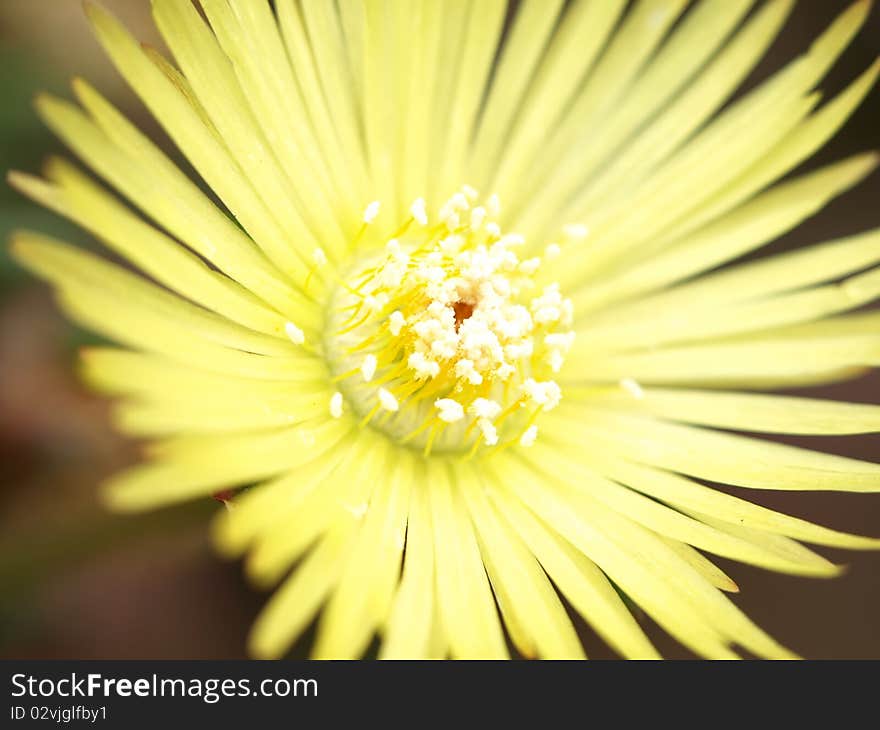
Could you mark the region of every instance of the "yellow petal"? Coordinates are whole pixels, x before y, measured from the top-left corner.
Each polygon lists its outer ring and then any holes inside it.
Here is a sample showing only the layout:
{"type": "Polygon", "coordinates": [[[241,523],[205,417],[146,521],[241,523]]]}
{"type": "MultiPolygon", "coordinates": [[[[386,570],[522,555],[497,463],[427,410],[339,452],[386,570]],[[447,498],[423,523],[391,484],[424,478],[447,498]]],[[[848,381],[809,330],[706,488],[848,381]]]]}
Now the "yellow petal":
{"type": "Polygon", "coordinates": [[[760,656],[786,658],[793,656],[753,623],[697,571],[652,533],[623,516],[607,510],[597,501],[543,469],[531,473],[548,477],[544,490],[535,490],[534,485],[527,482],[527,474],[514,467],[508,458],[503,463],[509,474],[513,488],[536,511],[554,514],[554,526],[606,572],[640,605],[679,640],[703,655],[723,657],[732,655],[723,645],[734,642],[760,656]],[[558,513],[558,504],[565,504],[566,517],[558,513]],[[713,632],[722,639],[720,646],[712,637],[713,632]]]}
{"type": "MultiPolygon", "coordinates": [[[[876,167],[877,156],[871,153],[833,164],[775,187],[696,232],[672,244],[668,250],[641,262],[635,262],[619,274],[592,287],[580,287],[573,295],[577,313],[582,314],[600,308],[607,310],[590,317],[598,321],[611,316],[609,305],[614,304],[614,319],[626,319],[628,313],[638,312],[644,315],[683,300],[691,293],[716,303],[731,298],[744,298],[756,290],[750,277],[737,277],[737,284],[749,287],[743,296],[737,286],[725,287],[730,271],[711,275],[652,296],[643,296],[631,304],[617,304],[622,300],[687,279],[752,251],[792,228],[820,209],[834,197],[860,181],[876,167]]],[[[788,277],[762,278],[762,285],[772,281],[784,286],[788,277]]],[[[754,271],[756,264],[745,264],[734,271],[754,271]]],[[[835,254],[835,262],[842,263],[846,258],[835,254]]],[[[795,260],[802,261],[809,255],[802,252],[795,260]]],[[[791,254],[783,254],[781,258],[791,262],[791,254]]],[[[826,250],[811,246],[807,251],[826,250]]],[[[850,250],[838,249],[841,254],[850,250]]],[[[824,245],[830,248],[835,242],[824,245]]]]}
{"type": "Polygon", "coordinates": [[[594,450],[599,442],[620,456],[622,448],[628,457],[642,463],[717,482],[758,489],[821,491],[880,492],[880,465],[872,463],[757,439],[695,427],[668,423],[607,410],[578,409],[561,406],[553,419],[546,419],[543,429],[563,442],[583,445],[585,449],[594,450]],[[638,444],[638,451],[632,450],[632,444],[638,444]]]}
{"type": "Polygon", "coordinates": [[[736,524],[756,530],[782,535],[814,544],[853,549],[877,549],[880,545],[880,539],[852,535],[837,531],[757,505],[703,485],[686,477],[658,469],[634,463],[607,453],[603,456],[590,453],[590,463],[604,474],[628,486],[663,502],[706,516],[710,516],[729,524],[736,524]]]}
{"type": "MultiPolygon", "coordinates": [[[[189,100],[152,60],[147,53],[110,14],[90,3],[86,8],[98,38],[122,75],[137,93],[205,180],[273,262],[302,286],[307,276],[308,266],[298,264],[290,244],[271,211],[257,193],[232,153],[218,140],[214,131],[208,128],[189,100]]],[[[186,33],[193,30],[192,17],[180,3],[174,5],[182,14],[174,19],[187,22],[171,34],[177,47],[179,41],[190,38],[186,33]]],[[[247,135],[241,128],[229,130],[237,144],[243,142],[236,134],[247,135]]],[[[228,123],[231,128],[240,120],[240,116],[230,115],[228,123]]],[[[218,117],[218,109],[211,109],[211,117],[216,124],[218,117]]],[[[165,20],[164,7],[156,13],[165,20]]],[[[255,165],[249,165],[247,171],[253,173],[255,165]]],[[[299,228],[307,241],[311,237],[299,228]]],[[[291,226],[295,226],[295,218],[291,215],[291,226]]]]}
{"type": "MultiPolygon", "coordinates": [[[[473,184],[483,187],[489,183],[492,176],[492,168],[497,162],[499,152],[506,141],[506,133],[517,112],[530,80],[540,62],[554,31],[563,3],[559,0],[526,0],[519,5],[510,30],[501,50],[498,63],[479,123],[473,147],[475,157],[472,163],[473,184]]],[[[571,22],[566,16],[562,22],[564,27],[571,22]]],[[[572,72],[570,65],[566,71],[572,72]]]]}
{"type": "MultiPolygon", "coordinates": [[[[526,172],[546,149],[547,133],[579,88],[581,82],[593,65],[606,43],[626,4],[624,0],[608,0],[601,2],[579,0],[569,4],[564,15],[549,44],[520,105],[507,138],[500,135],[494,139],[484,133],[481,141],[473,146],[474,158],[469,176],[480,189],[495,190],[504,201],[515,202],[519,186],[526,177],[526,172]],[[500,142],[504,138],[504,152],[499,156],[496,141],[500,142]]],[[[512,37],[502,51],[502,58],[510,57],[511,75],[518,73],[515,68],[523,66],[521,49],[515,52],[512,37]]],[[[530,46],[537,34],[533,24],[522,22],[522,43],[530,46]]],[[[486,126],[494,124],[493,118],[484,114],[480,123],[486,126]]],[[[539,2],[523,8],[544,8],[539,2]]],[[[539,12],[538,24],[545,19],[539,12]]]]}
{"type": "Polygon", "coordinates": [[[474,522],[481,546],[481,553],[509,633],[523,655],[552,659],[584,658],[584,653],[580,641],[554,589],[536,559],[522,542],[504,523],[494,510],[484,492],[484,487],[475,470],[469,469],[458,482],[474,522]]]}
{"type": "Polygon", "coordinates": [[[725,529],[717,529],[700,516],[692,518],[596,474],[591,467],[590,458],[585,458],[575,448],[536,446],[529,456],[539,463],[552,464],[555,475],[564,480],[574,489],[600,501],[609,508],[663,537],[741,562],[784,573],[825,577],[839,574],[838,568],[824,558],[790,541],[778,540],[778,536],[768,537],[753,531],[733,533],[725,529]]]}
{"type": "Polygon", "coordinates": [[[424,479],[425,473],[422,467],[417,473],[417,478],[410,491],[403,573],[392,604],[380,651],[380,658],[390,659],[405,658],[409,659],[430,657],[432,653],[432,635],[440,630],[435,608],[439,600],[436,592],[434,543],[436,539],[433,529],[429,502],[428,485],[424,479]]]}
{"type": "Polygon", "coordinates": [[[285,319],[236,282],[209,268],[202,261],[156,229],[143,222],[73,167],[59,160],[53,160],[50,175],[57,185],[51,185],[32,177],[18,173],[10,174],[10,184],[37,201],[74,221],[100,238],[112,249],[156,280],[179,294],[240,324],[264,333],[282,334],[285,319]]]}
{"type": "Polygon", "coordinates": [[[628,145],[584,186],[581,196],[582,204],[593,209],[626,195],[709,119],[734,92],[758,62],[775,37],[794,5],[793,0],[775,0],[763,4],[735,35],[673,101],[642,129],[628,145]]]}
{"type": "Polygon", "coordinates": [[[317,658],[356,658],[364,652],[375,630],[385,621],[399,574],[406,523],[406,512],[412,468],[408,458],[395,454],[389,461],[387,468],[376,487],[361,522],[354,547],[341,575],[339,583],[323,613],[313,654],[317,658]]]}
{"type": "MultiPolygon", "coordinates": [[[[296,3],[292,0],[279,0],[275,6],[285,46],[302,93],[302,104],[311,121],[313,133],[321,142],[322,151],[327,159],[332,160],[342,176],[350,178],[351,193],[360,207],[375,198],[369,187],[366,165],[367,157],[362,141],[361,127],[362,120],[351,79],[363,69],[363,59],[349,65],[348,57],[335,8],[327,3],[296,3]]],[[[250,2],[243,0],[234,4],[240,15],[250,2]]],[[[363,211],[361,207],[357,211],[358,215],[363,211]]]]}
{"type": "Polygon", "coordinates": [[[880,338],[875,334],[833,336],[833,332],[820,336],[786,336],[784,330],[767,337],[747,338],[741,341],[716,342],[597,357],[590,360],[588,368],[567,366],[560,379],[564,382],[617,382],[627,377],[646,384],[680,384],[742,387],[756,380],[758,384],[769,382],[781,388],[787,381],[792,387],[799,383],[823,382],[825,375],[875,366],[880,362],[880,338]]]}
{"type": "Polygon", "coordinates": [[[607,389],[590,397],[591,403],[604,403],[658,416],[670,420],[734,430],[773,433],[837,435],[842,434],[870,433],[880,431],[880,406],[818,399],[733,392],[646,387],[642,390],[643,397],[637,400],[620,388],[607,389]]]}
{"type": "Polygon", "coordinates": [[[716,590],[656,539],[652,542],[648,554],[636,543],[648,540],[648,536],[622,518],[612,519],[610,512],[604,511],[599,503],[590,501],[590,517],[585,519],[587,499],[575,500],[548,487],[547,481],[510,460],[498,458],[492,460],[492,469],[509,490],[540,518],[591,560],[668,632],[691,649],[707,657],[733,658],[722,631],[714,625],[710,612],[699,609],[694,600],[697,596],[704,597],[707,589],[716,590]],[[682,580],[689,584],[687,591],[682,589],[682,580]]]}
{"type": "Polygon", "coordinates": [[[255,621],[248,640],[249,653],[257,658],[268,659],[281,657],[318,611],[338,579],[345,558],[352,548],[353,538],[349,531],[343,529],[330,533],[304,559],[302,563],[275,593],[255,621]]]}
{"type": "Polygon", "coordinates": [[[508,654],[494,602],[470,522],[459,495],[453,488],[446,470],[446,465],[433,460],[427,464],[434,543],[438,603],[440,614],[453,658],[472,659],[493,659],[506,658],[508,654]]]}
{"type": "Polygon", "coordinates": [[[131,468],[112,477],[104,484],[103,495],[106,502],[115,509],[127,511],[139,510],[182,501],[207,494],[224,488],[242,486],[299,467],[327,451],[341,440],[350,427],[334,421],[319,426],[303,425],[246,434],[179,437],[151,446],[156,459],[131,468]]]}
{"type": "Polygon", "coordinates": [[[720,590],[735,593],[739,591],[737,584],[722,570],[690,545],[660,535],[661,540],[665,544],[708,582],[720,590]]]}
{"type": "MultiPolygon", "coordinates": [[[[557,203],[549,191],[555,189],[557,199],[581,195],[587,181],[608,162],[615,159],[617,152],[626,148],[630,135],[687,86],[691,79],[722,44],[752,3],[752,0],[709,0],[696,5],[641,69],[638,64],[661,36],[683,8],[683,4],[672,2],[647,2],[639,4],[626,19],[596,71],[599,76],[613,67],[618,78],[613,86],[607,79],[601,85],[594,77],[587,80],[587,88],[578,100],[584,107],[569,116],[549,138],[548,148],[539,163],[540,174],[547,173],[545,185],[538,193],[538,207],[545,206],[557,212],[557,203]],[[614,106],[607,108],[595,98],[588,104],[592,90],[598,98],[601,93],[607,96],[603,103],[616,99],[614,106]],[[602,139],[602,144],[584,143],[591,139],[602,139]],[[628,77],[635,69],[639,73],[630,81],[628,77]],[[609,63],[612,56],[617,58],[615,63],[609,63]],[[603,92],[595,91],[604,85],[603,92]]],[[[580,220],[578,213],[560,213],[563,219],[580,220]]]]}
{"type": "Polygon", "coordinates": [[[361,519],[367,510],[374,486],[379,483],[387,463],[388,445],[382,438],[368,437],[360,439],[348,452],[338,468],[329,474],[319,488],[309,492],[295,508],[288,507],[272,525],[261,531],[247,559],[246,569],[250,578],[262,585],[270,585],[278,581],[290,567],[322,534],[342,530],[355,541],[361,519]]]}
{"type": "Polygon", "coordinates": [[[281,182],[286,195],[296,203],[306,227],[314,233],[332,259],[345,248],[349,236],[356,232],[355,207],[349,207],[347,216],[340,214],[337,190],[331,186],[326,170],[327,164],[317,152],[316,140],[309,133],[302,105],[293,104],[299,93],[270,6],[263,3],[235,3],[233,8],[227,0],[207,0],[202,6],[220,45],[228,58],[242,92],[242,105],[250,111],[253,120],[263,132],[267,150],[271,150],[279,168],[273,172],[281,182]],[[341,224],[344,219],[348,223],[346,235],[341,224]]]}
{"type": "Polygon", "coordinates": [[[354,446],[355,433],[349,433],[339,442],[337,447],[314,458],[293,471],[257,485],[235,496],[232,508],[218,512],[213,528],[213,537],[218,549],[228,556],[237,557],[244,553],[265,530],[272,529],[299,507],[309,494],[323,485],[328,476],[340,466],[349,450],[354,446]]]}
{"type": "Polygon", "coordinates": [[[493,476],[493,486],[490,495],[499,512],[519,535],[566,598],[578,612],[608,644],[626,658],[641,659],[659,658],[659,655],[629,611],[617,592],[599,568],[560,537],[558,533],[529,512],[510,490],[493,476]]]}
{"type": "Polygon", "coordinates": [[[80,249],[40,235],[21,233],[14,237],[12,250],[17,259],[31,270],[53,283],[65,297],[82,301],[117,300],[117,305],[101,313],[96,310],[92,315],[97,319],[114,319],[117,326],[127,324],[129,312],[133,322],[154,318],[169,322],[168,329],[210,342],[264,355],[289,356],[293,348],[292,344],[281,339],[254,332],[178,297],[121,268],[80,249]]]}

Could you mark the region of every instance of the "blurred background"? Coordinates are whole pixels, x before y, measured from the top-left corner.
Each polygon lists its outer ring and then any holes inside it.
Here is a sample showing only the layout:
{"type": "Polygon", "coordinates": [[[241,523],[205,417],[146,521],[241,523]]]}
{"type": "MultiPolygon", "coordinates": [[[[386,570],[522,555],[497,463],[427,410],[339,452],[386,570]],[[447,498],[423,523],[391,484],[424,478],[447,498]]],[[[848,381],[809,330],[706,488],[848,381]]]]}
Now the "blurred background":
{"type": "MultiPolygon", "coordinates": [[[[210,549],[206,530],[211,514],[224,506],[210,499],[141,516],[107,514],[96,501],[96,487],[106,476],[137,459],[137,447],[109,429],[106,404],[86,392],[75,379],[77,348],[97,340],[62,319],[46,288],[29,277],[10,260],[5,243],[12,229],[28,227],[92,247],[88,237],[57,217],[23,199],[4,184],[0,188],[0,374],[0,658],[241,658],[249,625],[266,597],[248,587],[238,564],[221,561],[210,549]]],[[[165,139],[104,57],[89,31],[79,0],[0,0],[0,168],[37,171],[46,157],[63,151],[34,115],[31,100],[43,88],[70,98],[68,83],[73,75],[85,76],[156,138],[165,139]]],[[[717,559],[742,589],[735,602],[785,644],[809,658],[880,658],[880,554],[822,550],[830,559],[851,566],[842,578],[826,581],[781,576],[717,559]]],[[[835,528],[880,536],[880,495],[731,492],[835,528]]],[[[876,174],[760,255],[781,251],[880,225],[880,175],[876,174]]],[[[848,2],[835,0],[801,0],[779,40],[745,85],[750,88],[803,50],[848,2]]],[[[803,171],[880,144],[880,90],[876,89],[842,131],[803,171]]],[[[868,66],[880,52],[880,12],[875,7],[867,25],[822,86],[831,95],[868,66]]],[[[163,48],[151,21],[148,0],[102,0],[143,40],[163,48]]],[[[784,440],[880,462],[880,436],[784,440]]],[[[880,403],[880,376],[810,391],[817,396],[880,403]]],[[[580,625],[588,653],[595,658],[613,656],[587,627],[580,625]]],[[[687,652],[649,626],[652,636],[665,656],[684,658],[687,652]]],[[[308,635],[294,648],[292,656],[304,656],[308,635]]]]}

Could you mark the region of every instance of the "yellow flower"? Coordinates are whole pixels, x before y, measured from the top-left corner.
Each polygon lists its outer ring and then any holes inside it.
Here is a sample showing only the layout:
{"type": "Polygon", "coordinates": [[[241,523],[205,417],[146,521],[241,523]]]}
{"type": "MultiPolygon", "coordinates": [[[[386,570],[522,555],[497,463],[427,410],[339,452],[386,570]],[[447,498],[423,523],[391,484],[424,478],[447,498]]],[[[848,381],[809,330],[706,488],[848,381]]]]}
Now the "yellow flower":
{"type": "Polygon", "coordinates": [[[73,82],[79,106],[43,95],[37,105],[46,122],[118,197],[63,160],[50,161],[44,179],[13,173],[16,188],[83,226],[145,276],[31,232],[15,236],[14,252],[23,264],[51,282],[70,317],[121,345],[85,351],[82,369],[91,386],[114,397],[119,429],[152,441],[147,462],[111,479],[104,494],[115,509],[140,510],[248,485],[216,519],[216,542],[224,553],[243,556],[257,585],[281,585],[254,627],[250,648],[256,656],[279,657],[320,611],[316,657],[359,657],[378,634],[383,657],[506,657],[506,637],[526,657],[582,657],[584,653],[559,594],[623,657],[658,655],[620,595],[625,595],[678,641],[705,657],[792,656],[723,596],[737,587],[703,552],[790,574],[833,577],[840,569],[799,542],[856,549],[880,548],[880,541],[813,525],[704,486],[702,480],[755,489],[880,492],[880,466],[731,433],[846,434],[880,431],[880,407],[754,393],[848,378],[880,362],[880,312],[852,312],[880,295],[880,230],[715,271],[785,233],[876,167],[877,154],[863,154],[772,185],[830,138],[868,92],[878,73],[877,63],[827,102],[814,89],[867,17],[869,3],[854,3],[803,55],[751,92],[726,104],[782,27],[791,1],[704,0],[685,13],[685,0],[596,1],[523,0],[510,20],[507,0],[341,0],[337,3],[239,0],[201,0],[207,23],[188,0],[154,0],[155,17],[178,66],[139,44],[104,10],[89,4],[91,22],[110,57],[214,195],[209,197],[84,80],[73,82]]]}

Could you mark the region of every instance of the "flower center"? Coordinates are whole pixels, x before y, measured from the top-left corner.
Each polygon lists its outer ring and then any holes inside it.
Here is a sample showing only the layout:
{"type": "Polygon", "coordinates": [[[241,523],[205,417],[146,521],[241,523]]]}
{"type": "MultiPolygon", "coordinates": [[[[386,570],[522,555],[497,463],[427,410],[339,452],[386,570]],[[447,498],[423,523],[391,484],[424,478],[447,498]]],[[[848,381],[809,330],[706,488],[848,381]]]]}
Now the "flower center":
{"type": "MultiPolygon", "coordinates": [[[[478,195],[468,187],[441,207],[436,220],[430,222],[422,199],[413,203],[410,216],[384,244],[380,252],[367,256],[343,276],[328,305],[324,350],[339,391],[330,408],[339,417],[344,400],[366,426],[377,428],[396,441],[428,452],[475,452],[481,448],[500,448],[515,443],[530,445],[537,435],[536,418],[558,404],[562,394],[552,375],[560,369],[572,341],[570,301],[563,298],[556,283],[539,289],[534,280],[542,258],[520,259],[516,252],[525,242],[520,235],[503,233],[497,221],[500,206],[494,195],[483,205],[474,205],[478,195]]],[[[368,226],[378,214],[378,203],[368,207],[363,220],[368,226]]]]}
{"type": "Polygon", "coordinates": [[[473,315],[474,309],[473,304],[462,301],[457,301],[452,305],[455,319],[455,330],[458,332],[462,323],[473,315]]]}

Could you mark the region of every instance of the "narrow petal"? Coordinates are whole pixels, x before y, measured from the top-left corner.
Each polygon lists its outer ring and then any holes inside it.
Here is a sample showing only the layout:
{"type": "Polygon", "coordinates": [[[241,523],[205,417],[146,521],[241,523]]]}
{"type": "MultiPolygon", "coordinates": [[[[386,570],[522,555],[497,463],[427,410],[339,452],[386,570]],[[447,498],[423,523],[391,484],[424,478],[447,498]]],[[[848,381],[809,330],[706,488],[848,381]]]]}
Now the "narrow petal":
{"type": "MultiPolygon", "coordinates": [[[[789,658],[793,656],[753,623],[718,590],[656,536],[623,516],[606,510],[601,504],[584,493],[575,491],[553,475],[542,472],[549,480],[548,486],[555,484],[562,489],[547,489],[539,496],[525,480],[525,475],[520,471],[520,479],[514,482],[516,491],[535,509],[550,510],[560,519],[554,506],[557,498],[567,505],[568,518],[553,524],[562,531],[567,522],[573,530],[562,533],[610,575],[624,590],[680,641],[701,654],[712,657],[730,656],[723,644],[733,642],[758,655],[777,658],[789,658]],[[711,637],[716,631],[723,642],[719,646],[711,637]],[[706,633],[701,630],[700,621],[705,621],[706,633]]],[[[518,470],[506,459],[505,466],[514,474],[518,470]]]]}
{"type": "Polygon", "coordinates": [[[674,552],[709,583],[720,590],[727,592],[736,593],[740,590],[736,583],[722,570],[690,545],[660,535],[661,540],[674,552]]]}
{"type": "Polygon", "coordinates": [[[353,537],[350,531],[336,530],[326,536],[304,559],[302,563],[274,594],[255,621],[248,642],[250,653],[257,658],[268,659],[281,657],[317,613],[338,579],[345,559],[352,549],[353,537]]]}
{"type": "Polygon", "coordinates": [[[640,659],[659,658],[658,654],[606,576],[596,565],[576,550],[557,533],[525,508],[506,486],[493,477],[492,499],[498,510],[520,536],[562,593],[583,618],[616,650],[626,658],[640,659]]]}
{"type": "Polygon", "coordinates": [[[570,495],[562,496],[546,482],[537,487],[537,475],[510,461],[493,460],[493,471],[506,482],[506,486],[545,522],[549,524],[602,570],[667,631],[691,649],[707,657],[731,658],[735,656],[729,648],[722,632],[715,628],[714,616],[699,609],[695,602],[696,596],[705,596],[707,590],[716,590],[656,538],[651,542],[649,553],[633,552],[638,541],[649,541],[648,535],[623,518],[613,519],[610,512],[605,512],[599,503],[584,498],[583,502],[573,501],[570,495]],[[585,505],[590,502],[590,518],[584,519],[585,505]],[[687,590],[682,589],[683,582],[689,585],[687,590]]]}
{"type": "Polygon", "coordinates": [[[590,466],[590,458],[580,458],[574,449],[537,447],[529,454],[541,463],[552,464],[556,474],[609,508],[661,536],[724,557],[776,571],[790,574],[826,577],[838,575],[840,570],[824,558],[790,541],[783,542],[778,536],[767,537],[753,531],[746,531],[739,535],[715,528],[700,517],[695,519],[659,503],[610,480],[601,478],[590,466]]]}
{"type": "MultiPolygon", "coordinates": [[[[550,40],[563,4],[560,0],[525,0],[518,8],[508,37],[503,46],[480,120],[473,147],[475,158],[472,163],[473,183],[482,186],[490,182],[492,166],[496,163],[502,144],[506,141],[506,133],[516,113],[522,97],[550,40]]],[[[570,74],[572,66],[565,68],[570,74]]]]}
{"type": "MultiPolygon", "coordinates": [[[[871,153],[833,164],[774,187],[695,233],[671,245],[669,250],[642,262],[635,262],[620,274],[592,287],[581,287],[574,294],[573,299],[579,315],[614,305],[615,317],[626,317],[627,311],[636,309],[643,313],[654,311],[654,307],[683,298],[685,292],[699,291],[718,302],[720,289],[726,294],[734,292],[715,285],[720,283],[729,272],[706,277],[652,296],[644,296],[629,306],[617,302],[683,281],[742,256],[771,241],[813,215],[833,198],[860,181],[876,168],[877,156],[871,153]],[[714,278],[713,285],[707,286],[703,283],[714,278]]],[[[611,315],[609,311],[598,313],[598,319],[611,315]]],[[[788,279],[776,277],[775,281],[781,284],[788,279]]],[[[842,256],[834,256],[839,263],[846,259],[842,256]]],[[[744,282],[751,288],[751,280],[744,282]]]]}
{"type": "Polygon", "coordinates": [[[344,214],[333,201],[340,194],[332,186],[326,171],[326,163],[315,151],[317,146],[304,117],[302,106],[295,106],[294,102],[298,96],[295,81],[270,6],[265,3],[230,3],[225,0],[206,0],[203,6],[220,45],[229,59],[253,119],[260,126],[266,141],[278,163],[278,175],[284,184],[288,195],[301,213],[304,225],[315,234],[324,248],[332,253],[342,251],[347,244],[347,236],[341,224],[345,221],[349,236],[356,232],[356,207],[352,204],[344,214]]]}
{"type": "Polygon", "coordinates": [[[376,486],[365,514],[360,518],[362,525],[359,529],[354,548],[344,568],[337,587],[323,613],[313,654],[314,658],[356,658],[363,654],[375,630],[385,621],[399,574],[406,521],[406,510],[412,469],[408,459],[395,455],[389,460],[387,472],[376,486]]]}
{"type": "Polygon", "coordinates": [[[58,159],[50,162],[47,172],[55,184],[47,183],[36,178],[18,173],[10,173],[9,183],[36,201],[67,217],[99,237],[111,249],[128,260],[154,279],[181,295],[246,327],[268,334],[283,334],[284,317],[264,303],[238,283],[215,271],[173,240],[143,221],[71,165],[58,159]]]}
{"type": "Polygon", "coordinates": [[[213,528],[214,543],[226,556],[238,557],[251,547],[263,532],[274,528],[301,505],[308,495],[321,487],[327,479],[346,459],[347,451],[354,446],[354,436],[350,433],[338,443],[339,448],[335,448],[301,465],[295,470],[268,481],[262,482],[236,495],[233,508],[218,512],[213,528]]]}
{"type": "Polygon", "coordinates": [[[876,334],[829,336],[786,336],[784,330],[765,337],[660,348],[632,353],[596,357],[590,360],[588,370],[575,374],[571,365],[561,373],[563,382],[617,382],[626,377],[647,384],[676,385],[680,384],[740,387],[768,382],[776,387],[796,387],[798,383],[819,383],[826,379],[826,375],[872,367],[880,363],[880,337],[876,334]]]}
{"type": "Polygon", "coordinates": [[[552,659],[583,658],[584,654],[580,641],[553,587],[537,561],[528,549],[498,516],[484,492],[484,485],[475,470],[469,470],[458,481],[476,528],[480,543],[482,556],[509,633],[523,655],[552,659]]]}
{"type": "Polygon", "coordinates": [[[763,4],[736,34],[674,100],[641,130],[624,149],[585,185],[581,197],[582,204],[593,209],[626,195],[653,170],[684,143],[728,100],[758,62],[779,31],[794,5],[793,0],[773,0],[763,4]]]}
{"type": "MultiPolygon", "coordinates": [[[[88,4],[87,9],[97,36],[123,76],[137,93],[200,174],[270,259],[302,287],[307,275],[307,267],[297,265],[292,256],[290,242],[276,222],[273,214],[259,197],[246,175],[234,157],[219,138],[217,130],[208,127],[200,111],[193,106],[189,97],[154,61],[151,57],[112,16],[94,4],[88,4]]],[[[185,37],[182,27],[175,36],[175,41],[185,37]]],[[[192,17],[184,13],[189,23],[192,17]]],[[[237,117],[230,117],[231,125],[237,117]]]]}
{"type": "Polygon", "coordinates": [[[257,333],[201,308],[117,266],[75,247],[35,234],[17,234],[13,241],[13,253],[22,264],[53,283],[64,297],[78,298],[81,292],[97,299],[117,299],[118,305],[104,314],[124,325],[130,311],[132,320],[141,320],[151,316],[171,322],[169,329],[184,331],[190,336],[229,347],[260,354],[285,356],[290,354],[292,345],[279,338],[257,333]]]}
{"type": "Polygon", "coordinates": [[[488,659],[506,658],[508,654],[490,587],[482,564],[470,521],[460,501],[461,496],[451,483],[444,464],[435,461],[428,464],[431,510],[433,526],[438,599],[441,617],[453,658],[488,659]]]}
{"type": "Polygon", "coordinates": [[[359,439],[339,467],[330,474],[319,488],[309,493],[295,509],[289,509],[268,529],[262,531],[247,558],[246,569],[252,579],[262,585],[271,585],[278,581],[295,561],[323,534],[341,530],[355,540],[361,520],[367,509],[375,485],[379,483],[386,468],[389,445],[383,439],[367,437],[359,439]]]}
{"type": "MultiPolygon", "coordinates": [[[[411,489],[407,525],[406,546],[402,576],[391,609],[379,656],[386,659],[405,658],[429,658],[432,654],[432,637],[440,629],[435,607],[439,601],[437,594],[434,543],[436,538],[433,530],[427,485],[424,479],[417,478],[411,489]]],[[[419,462],[417,477],[425,477],[424,464],[419,462]]]]}
{"type": "Polygon", "coordinates": [[[116,475],[107,481],[103,488],[103,499],[115,509],[125,511],[139,510],[179,502],[226,488],[242,486],[299,467],[336,445],[351,427],[332,421],[321,426],[302,425],[247,434],[178,437],[152,446],[156,459],[133,467],[116,475]]]}
{"type": "MultiPolygon", "coordinates": [[[[506,138],[499,134],[495,140],[483,132],[484,139],[472,145],[473,161],[470,177],[481,189],[496,191],[505,201],[515,198],[518,185],[525,177],[526,172],[546,148],[548,130],[556,123],[600,54],[626,5],[625,0],[608,0],[599,3],[588,0],[577,0],[568,5],[549,44],[512,122],[511,132],[506,138]],[[504,139],[504,154],[499,156],[496,140],[504,139]]],[[[510,66],[523,68],[522,51],[514,52],[513,37],[502,47],[502,58],[511,57],[510,66]]],[[[525,23],[523,14],[522,44],[530,47],[536,35],[533,25],[525,23]]],[[[494,117],[483,114],[480,127],[495,124],[494,117]]],[[[537,3],[532,3],[536,7],[544,7],[537,3]]],[[[511,69],[511,75],[519,72],[511,69]]]]}
{"type": "Polygon", "coordinates": [[[649,413],[669,420],[734,430],[787,434],[837,435],[880,432],[880,406],[876,405],[742,392],[719,392],[713,391],[647,387],[642,390],[642,397],[637,400],[619,388],[607,389],[590,396],[590,403],[606,403],[629,408],[636,412],[649,413]]]}
{"type": "Polygon", "coordinates": [[[722,483],[757,489],[868,492],[880,492],[880,465],[872,463],[717,431],[669,423],[608,411],[581,409],[562,412],[564,407],[560,407],[558,417],[548,421],[545,427],[555,438],[593,450],[595,442],[606,445],[619,455],[623,447],[629,458],[642,463],[722,483]],[[640,446],[633,454],[633,442],[640,446]]]}

